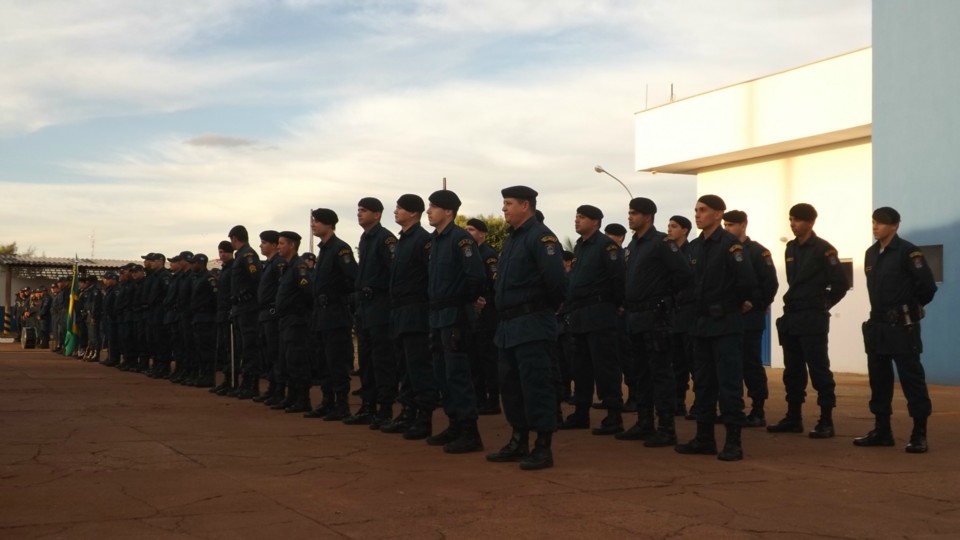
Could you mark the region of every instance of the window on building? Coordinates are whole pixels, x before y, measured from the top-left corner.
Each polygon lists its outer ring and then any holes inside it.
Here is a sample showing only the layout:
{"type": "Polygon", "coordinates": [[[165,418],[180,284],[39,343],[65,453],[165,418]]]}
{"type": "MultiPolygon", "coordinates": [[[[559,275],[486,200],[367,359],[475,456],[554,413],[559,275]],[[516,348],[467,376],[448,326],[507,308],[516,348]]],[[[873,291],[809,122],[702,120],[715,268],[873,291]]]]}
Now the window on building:
{"type": "Polygon", "coordinates": [[[923,246],[919,246],[923,253],[925,258],[933,273],[936,283],[943,283],[943,245],[925,245],[923,246]]]}

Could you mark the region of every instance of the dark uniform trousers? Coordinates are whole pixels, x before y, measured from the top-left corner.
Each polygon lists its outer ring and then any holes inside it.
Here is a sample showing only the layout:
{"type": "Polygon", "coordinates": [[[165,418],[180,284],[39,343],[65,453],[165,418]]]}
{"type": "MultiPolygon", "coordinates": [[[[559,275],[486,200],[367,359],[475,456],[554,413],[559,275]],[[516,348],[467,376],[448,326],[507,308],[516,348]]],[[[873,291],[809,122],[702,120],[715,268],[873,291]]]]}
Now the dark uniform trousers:
{"type": "Polygon", "coordinates": [[[159,315],[156,321],[150,323],[151,341],[151,348],[155,362],[165,365],[169,364],[171,360],[172,350],[172,338],[170,325],[162,324],[162,315],[159,315]]]}
{"type": "Polygon", "coordinates": [[[544,341],[529,341],[510,347],[499,348],[499,373],[502,405],[508,423],[515,429],[539,432],[552,432],[557,430],[557,416],[555,405],[557,401],[556,384],[549,383],[556,380],[555,363],[549,351],[551,347],[556,348],[556,342],[544,341]]]}
{"type": "Polygon", "coordinates": [[[496,323],[485,321],[481,318],[476,325],[473,334],[473,344],[471,351],[473,366],[473,377],[476,393],[483,398],[491,395],[499,395],[498,377],[497,373],[498,355],[493,339],[496,331],[496,323]]]}
{"type": "Polygon", "coordinates": [[[277,318],[271,314],[261,311],[258,323],[260,351],[260,362],[259,373],[275,384],[282,384],[286,383],[283,372],[284,363],[278,360],[280,356],[280,339],[279,322],[277,318]]]}
{"type": "Polygon", "coordinates": [[[678,406],[686,402],[686,394],[690,387],[689,383],[693,372],[693,339],[686,331],[672,334],[672,361],[676,392],[676,402],[678,406]]]}
{"type": "Polygon", "coordinates": [[[466,349],[470,342],[468,327],[464,325],[455,325],[438,328],[434,328],[431,333],[431,345],[433,353],[433,368],[443,402],[444,412],[453,421],[469,421],[478,419],[475,390],[473,384],[470,357],[466,349]]]}
{"type": "Polygon", "coordinates": [[[239,371],[243,374],[244,378],[254,380],[259,378],[260,374],[259,370],[260,366],[260,349],[257,337],[258,331],[257,319],[258,315],[257,309],[249,309],[237,310],[235,317],[235,329],[239,331],[241,346],[241,362],[239,371]]]}
{"type": "Polygon", "coordinates": [[[166,333],[169,340],[172,359],[176,361],[178,370],[184,370],[187,366],[187,362],[183,348],[185,343],[182,338],[179,317],[172,319],[164,325],[166,329],[166,333]]]}
{"type": "Polygon", "coordinates": [[[230,355],[239,352],[235,342],[231,352],[231,324],[226,313],[218,313],[216,326],[217,330],[215,360],[215,369],[222,372],[229,378],[230,370],[230,355]]]}
{"type": "Polygon", "coordinates": [[[135,322],[129,316],[125,314],[119,324],[119,329],[121,337],[121,348],[123,355],[124,362],[130,364],[135,363],[137,359],[136,329],[135,322]]]}
{"type": "MultiPolygon", "coordinates": [[[[787,404],[801,404],[805,401],[808,378],[807,370],[809,370],[809,379],[818,394],[817,404],[822,407],[836,407],[835,383],[830,367],[828,352],[828,334],[824,333],[795,335],[785,331],[778,331],[779,338],[784,354],[784,367],[783,378],[787,404]]],[[[786,319],[786,315],[777,323],[786,319]]]]}
{"type": "Polygon", "coordinates": [[[369,350],[369,361],[360,370],[362,390],[361,396],[365,403],[380,403],[386,405],[391,405],[396,401],[398,393],[398,370],[397,363],[393,355],[393,346],[390,339],[389,324],[382,324],[362,329],[359,333],[369,350]]]}
{"type": "Polygon", "coordinates": [[[216,354],[217,324],[212,320],[211,321],[197,322],[193,322],[193,342],[196,350],[195,355],[198,363],[199,373],[204,376],[213,374],[215,370],[216,354]]]}
{"type": "Polygon", "coordinates": [[[769,399],[767,374],[762,361],[762,341],[764,330],[746,329],[743,335],[743,377],[748,396],[754,401],[769,399]]]}
{"type": "Polygon", "coordinates": [[[192,319],[189,314],[181,313],[178,323],[178,331],[180,339],[181,353],[183,364],[186,368],[194,371],[198,369],[199,365],[199,358],[197,352],[197,345],[195,342],[192,319]]]}
{"type": "Polygon", "coordinates": [[[633,369],[637,378],[638,406],[642,408],[655,408],[658,413],[672,415],[676,408],[676,385],[672,360],[673,355],[671,335],[668,329],[631,334],[631,350],[633,362],[633,369]]]}
{"type": "Polygon", "coordinates": [[[350,388],[350,371],[353,366],[354,351],[350,326],[316,331],[314,333],[319,361],[317,372],[321,381],[321,387],[324,393],[331,394],[348,392],[350,388]]]}
{"type": "MultiPolygon", "coordinates": [[[[572,335],[568,329],[562,329],[555,342],[551,343],[550,348],[555,358],[555,370],[557,378],[557,391],[559,399],[567,399],[572,395],[571,386],[574,380],[573,366],[575,355],[575,343],[572,335]]],[[[566,324],[564,321],[559,324],[566,324]]]]}
{"type": "Polygon", "coordinates": [[[583,333],[574,333],[575,353],[574,365],[575,395],[576,405],[589,406],[593,403],[593,382],[596,381],[597,394],[602,403],[609,409],[621,409],[623,405],[622,396],[622,376],[619,366],[619,337],[616,327],[583,333]]]}
{"type": "Polygon", "coordinates": [[[932,413],[932,406],[925,380],[925,372],[920,360],[920,356],[916,354],[894,355],[883,355],[873,354],[868,356],[868,368],[871,391],[871,399],[868,405],[872,414],[879,416],[892,416],[892,401],[894,390],[894,382],[893,363],[896,367],[907,404],[909,415],[914,418],[926,418],[932,413]]]}
{"type": "Polygon", "coordinates": [[[722,424],[744,425],[746,420],[744,412],[743,390],[742,353],[742,334],[738,333],[709,337],[694,337],[693,351],[694,355],[694,386],[695,398],[692,411],[699,423],[714,423],[716,415],[716,409],[718,400],[722,424]]]}
{"type": "Polygon", "coordinates": [[[120,363],[121,355],[122,348],[120,334],[120,323],[116,319],[116,317],[109,317],[106,323],[108,347],[108,358],[110,363],[115,365],[120,363]]]}
{"type": "Polygon", "coordinates": [[[399,369],[402,374],[400,395],[398,401],[405,407],[409,407],[421,410],[435,410],[438,396],[437,381],[434,371],[431,350],[430,334],[421,332],[405,332],[393,339],[394,354],[397,359],[399,369]]]}
{"type": "Polygon", "coordinates": [[[300,315],[286,315],[279,319],[278,325],[280,336],[279,354],[283,357],[283,361],[289,386],[298,390],[309,389],[311,385],[311,364],[309,352],[307,348],[309,329],[309,317],[300,315]]]}

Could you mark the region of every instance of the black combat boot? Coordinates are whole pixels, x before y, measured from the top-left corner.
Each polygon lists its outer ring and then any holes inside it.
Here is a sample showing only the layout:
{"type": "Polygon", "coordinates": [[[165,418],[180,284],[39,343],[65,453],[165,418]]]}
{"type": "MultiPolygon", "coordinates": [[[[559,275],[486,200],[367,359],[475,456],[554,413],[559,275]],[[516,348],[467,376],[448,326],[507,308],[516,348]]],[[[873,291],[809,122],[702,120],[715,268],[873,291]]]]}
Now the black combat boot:
{"type": "Polygon", "coordinates": [[[714,422],[703,422],[697,421],[697,430],[695,438],[684,444],[678,444],[675,448],[676,452],[683,454],[717,455],[717,448],[714,433],[714,422]]]}
{"type": "Polygon", "coordinates": [[[193,386],[199,388],[210,388],[214,386],[215,378],[213,373],[202,368],[194,382],[193,386]]]}
{"type": "Polygon", "coordinates": [[[590,419],[589,414],[590,410],[589,406],[577,404],[574,412],[565,419],[557,428],[563,430],[584,429],[590,429],[590,419]]]}
{"type": "Polygon", "coordinates": [[[416,419],[416,409],[404,406],[401,410],[400,414],[395,418],[381,425],[379,429],[384,433],[404,433],[416,419]]]}
{"type": "Polygon", "coordinates": [[[802,404],[798,403],[789,403],[786,416],[781,420],[775,424],[766,426],[767,431],[771,433],[801,433],[805,430],[802,421],[802,404]]]}
{"type": "Polygon", "coordinates": [[[416,414],[416,418],[403,433],[404,440],[418,440],[429,439],[432,434],[432,423],[433,409],[419,409],[416,414]]]}
{"type": "Polygon", "coordinates": [[[821,406],[821,415],[819,420],[814,429],[808,433],[810,438],[821,439],[830,438],[834,437],[835,433],[832,418],[832,407],[825,406],[821,406]]]}
{"type": "Polygon", "coordinates": [[[514,428],[509,442],[497,452],[486,455],[486,460],[492,462],[517,462],[529,455],[529,431],[514,428]]]}
{"type": "Polygon", "coordinates": [[[252,401],[259,403],[262,403],[268,400],[274,396],[278,389],[278,384],[274,383],[273,381],[269,381],[266,391],[252,398],[252,401]]]}
{"type": "Polygon", "coordinates": [[[379,431],[382,426],[392,421],[393,415],[393,408],[391,403],[381,403],[377,412],[374,416],[369,425],[369,429],[379,431]]]}
{"type": "Polygon", "coordinates": [[[615,435],[624,432],[622,415],[620,409],[609,409],[606,417],[601,421],[601,425],[591,431],[593,435],[615,435]]]}
{"type": "Polygon", "coordinates": [[[342,421],[350,415],[349,408],[349,392],[336,392],[334,398],[334,408],[327,414],[323,418],[324,421],[342,421]]]}
{"type": "Polygon", "coordinates": [[[538,432],[538,436],[535,442],[533,451],[527,456],[520,460],[520,469],[525,470],[538,470],[552,467],[554,463],[552,453],[552,432],[538,432]]]}
{"type": "Polygon", "coordinates": [[[875,428],[866,435],[862,437],[855,438],[852,444],[862,447],[887,446],[894,446],[895,442],[890,424],[890,415],[877,415],[875,418],[875,428]]]}
{"type": "Polygon", "coordinates": [[[296,398],[296,393],[293,387],[291,387],[286,389],[285,396],[284,393],[277,394],[271,401],[273,402],[269,406],[271,410],[284,410],[293,405],[296,398]]]}
{"type": "Polygon", "coordinates": [[[293,388],[291,386],[289,392],[295,394],[295,397],[292,404],[283,410],[286,413],[304,413],[312,410],[309,389],[309,387],[293,388]]]}
{"type": "Polygon", "coordinates": [[[335,395],[331,392],[323,392],[320,404],[314,409],[302,415],[306,418],[323,418],[335,409],[335,395]]]}
{"type": "Polygon", "coordinates": [[[926,453],[928,450],[926,434],[927,436],[927,417],[916,417],[914,420],[914,425],[909,442],[905,449],[907,453],[926,453]]]}
{"type": "Polygon", "coordinates": [[[658,421],[659,425],[655,433],[645,439],[644,446],[652,448],[660,447],[675,446],[677,442],[675,427],[675,419],[673,413],[658,413],[658,421]]]}
{"type": "Polygon", "coordinates": [[[478,428],[476,419],[466,420],[460,422],[461,425],[460,436],[456,439],[444,445],[443,450],[445,453],[456,454],[468,453],[481,451],[484,449],[481,437],[478,428]]]}
{"type": "Polygon", "coordinates": [[[439,434],[430,436],[426,438],[427,444],[433,446],[443,446],[458,439],[461,434],[461,425],[450,418],[448,427],[439,434]]]}
{"type": "Polygon", "coordinates": [[[638,411],[638,421],[629,430],[615,435],[616,440],[645,440],[653,435],[656,431],[654,420],[653,410],[646,407],[641,407],[638,411]]]}
{"type": "Polygon", "coordinates": [[[753,401],[751,410],[747,418],[746,423],[744,427],[762,427],[766,426],[764,407],[764,399],[757,399],[753,401]]]}
{"type": "Polygon", "coordinates": [[[368,425],[373,421],[376,411],[375,403],[363,402],[358,410],[356,414],[347,417],[343,419],[343,423],[349,425],[368,425]]]}
{"type": "Polygon", "coordinates": [[[741,426],[736,424],[726,424],[726,440],[723,448],[717,456],[719,460],[726,461],[738,461],[743,459],[743,455],[741,439],[741,426]]]}
{"type": "Polygon", "coordinates": [[[259,378],[254,376],[245,376],[239,390],[234,397],[241,400],[251,399],[259,394],[259,378]]]}
{"type": "MultiPolygon", "coordinates": [[[[271,408],[277,405],[283,403],[287,399],[288,393],[288,389],[286,385],[278,385],[275,390],[272,396],[262,402],[266,406],[271,408]]],[[[281,408],[286,408],[286,406],[281,408]]]]}

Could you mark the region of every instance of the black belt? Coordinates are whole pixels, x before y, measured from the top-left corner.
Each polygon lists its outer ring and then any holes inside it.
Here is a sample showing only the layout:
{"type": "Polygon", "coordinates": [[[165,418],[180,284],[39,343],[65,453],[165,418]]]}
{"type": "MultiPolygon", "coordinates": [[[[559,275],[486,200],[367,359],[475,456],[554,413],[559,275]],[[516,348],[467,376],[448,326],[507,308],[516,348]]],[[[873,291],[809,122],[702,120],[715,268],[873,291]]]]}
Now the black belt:
{"type": "Polygon", "coordinates": [[[870,315],[870,320],[876,322],[895,325],[907,325],[914,324],[920,321],[924,315],[922,306],[905,304],[897,308],[891,308],[875,310],[871,310],[870,315]]]}
{"type": "Polygon", "coordinates": [[[390,302],[390,308],[397,308],[417,304],[425,304],[428,302],[428,298],[423,295],[410,295],[397,298],[392,298],[390,302]]]}
{"type": "Polygon", "coordinates": [[[470,303],[462,298],[448,298],[446,299],[433,300],[429,302],[429,306],[431,310],[437,310],[455,307],[459,307],[468,303],[470,303]]]}
{"type": "Polygon", "coordinates": [[[786,313],[808,310],[814,310],[827,311],[826,300],[820,300],[818,301],[796,301],[785,304],[783,309],[785,314],[786,313]]]}
{"type": "Polygon", "coordinates": [[[613,303],[614,299],[610,296],[601,294],[602,295],[595,295],[571,301],[564,305],[563,311],[568,312],[603,303],[613,303]]]}
{"type": "Polygon", "coordinates": [[[548,310],[552,310],[552,307],[542,302],[530,302],[500,310],[499,313],[501,320],[509,320],[521,316],[548,310]]]}

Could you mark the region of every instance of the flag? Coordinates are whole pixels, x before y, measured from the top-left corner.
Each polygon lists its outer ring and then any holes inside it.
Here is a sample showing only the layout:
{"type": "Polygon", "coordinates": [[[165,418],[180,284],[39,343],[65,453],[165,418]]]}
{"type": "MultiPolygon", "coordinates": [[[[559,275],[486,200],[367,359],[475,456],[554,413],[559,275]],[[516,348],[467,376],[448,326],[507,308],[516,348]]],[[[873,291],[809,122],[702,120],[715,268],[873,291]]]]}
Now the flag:
{"type": "Polygon", "coordinates": [[[77,347],[79,338],[79,328],[77,324],[77,319],[75,311],[75,306],[79,296],[79,278],[77,261],[74,262],[73,269],[72,282],[70,292],[69,306],[66,315],[66,335],[64,341],[64,356],[71,356],[77,347]]]}

